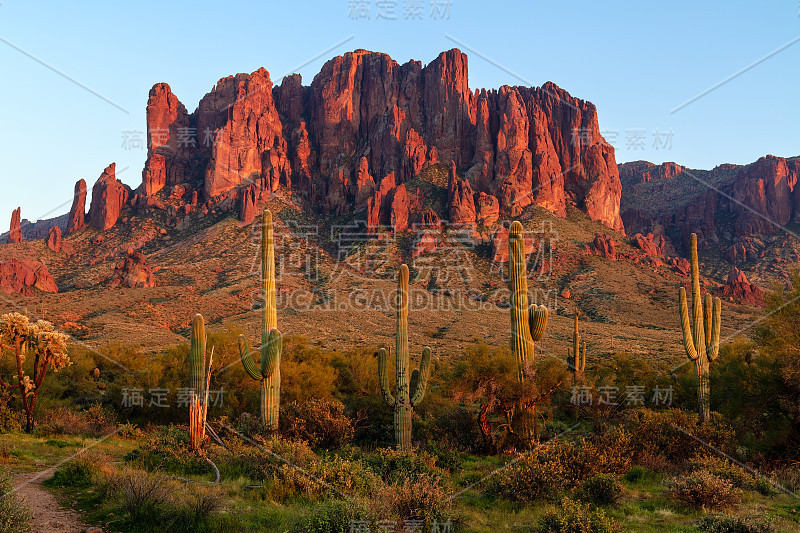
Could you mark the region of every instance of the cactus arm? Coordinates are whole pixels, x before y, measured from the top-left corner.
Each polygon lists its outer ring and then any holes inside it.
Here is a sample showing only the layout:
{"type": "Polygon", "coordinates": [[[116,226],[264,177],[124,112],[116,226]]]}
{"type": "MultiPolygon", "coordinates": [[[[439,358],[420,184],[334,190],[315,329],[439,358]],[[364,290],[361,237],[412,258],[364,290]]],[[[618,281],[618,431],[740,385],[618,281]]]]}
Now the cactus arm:
{"type": "Polygon", "coordinates": [[[248,341],[244,335],[240,335],[238,338],[238,345],[243,366],[248,375],[253,379],[257,380],[261,380],[262,378],[259,368],[252,359],[252,353],[248,341]]]}
{"type": "Polygon", "coordinates": [[[189,356],[190,370],[190,387],[196,394],[201,395],[203,391],[203,377],[205,362],[206,338],[203,316],[197,313],[193,319],[192,328],[191,344],[189,356]]]}
{"type": "Polygon", "coordinates": [[[280,359],[282,351],[282,337],[278,329],[274,328],[270,331],[268,337],[266,334],[262,335],[261,358],[261,376],[268,378],[272,376],[275,370],[280,364],[280,359]]]}
{"type": "Polygon", "coordinates": [[[582,356],[581,354],[579,369],[581,373],[585,370],[586,358],[586,341],[583,342],[582,351],[582,356]]]}
{"type": "Polygon", "coordinates": [[[571,348],[568,347],[567,352],[567,361],[568,369],[573,371],[576,369],[575,362],[575,361],[572,356],[572,352],[571,348]]]}
{"type": "Polygon", "coordinates": [[[679,307],[681,322],[681,326],[683,334],[683,342],[687,355],[690,360],[697,360],[699,356],[696,349],[693,341],[689,315],[685,289],[682,286],[679,291],[679,307]]]}
{"type": "Polygon", "coordinates": [[[546,328],[548,316],[548,310],[546,306],[532,304],[529,308],[529,328],[531,337],[533,341],[539,341],[544,335],[546,328]]]}
{"type": "Polygon", "coordinates": [[[410,400],[412,407],[416,407],[423,399],[426,392],[428,382],[431,372],[431,348],[425,347],[422,354],[422,358],[419,371],[415,369],[412,375],[412,380],[410,392],[412,396],[410,400]]]}
{"type": "Polygon", "coordinates": [[[714,298],[713,303],[713,316],[711,328],[709,334],[710,342],[707,351],[707,356],[710,361],[715,360],[719,354],[720,325],[721,327],[721,302],[720,298],[714,298]]]}
{"type": "Polygon", "coordinates": [[[382,394],[384,399],[389,406],[395,406],[395,399],[390,389],[389,383],[388,356],[386,349],[382,348],[378,352],[378,364],[379,382],[382,394]]]}

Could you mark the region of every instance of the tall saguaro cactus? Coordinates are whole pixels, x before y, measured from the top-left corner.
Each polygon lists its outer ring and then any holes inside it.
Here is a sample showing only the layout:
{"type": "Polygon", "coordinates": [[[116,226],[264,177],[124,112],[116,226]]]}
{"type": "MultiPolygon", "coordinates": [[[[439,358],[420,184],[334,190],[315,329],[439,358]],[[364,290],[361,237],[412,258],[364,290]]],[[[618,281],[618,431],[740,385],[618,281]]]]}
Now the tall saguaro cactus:
{"type": "Polygon", "coordinates": [[[520,221],[514,221],[510,226],[508,243],[509,249],[509,278],[511,325],[512,332],[511,341],[511,348],[517,359],[519,367],[519,380],[524,381],[526,368],[533,362],[534,354],[534,341],[540,340],[544,334],[549,313],[545,305],[528,305],[527,266],[524,239],[524,229],[520,221]]]}
{"type": "Polygon", "coordinates": [[[721,302],[719,298],[713,298],[713,307],[711,294],[706,294],[704,303],[701,299],[696,234],[692,233],[690,240],[691,277],[692,285],[692,316],[690,325],[690,319],[685,288],[681,287],[679,291],[679,308],[683,338],[683,342],[687,355],[694,363],[700,418],[701,423],[707,422],[710,417],[710,394],[709,371],[710,362],[716,359],[719,353],[719,346],[721,311],[721,302]]]}
{"type": "Polygon", "coordinates": [[[407,452],[411,446],[411,430],[413,410],[424,398],[431,371],[430,363],[431,351],[428,346],[423,349],[420,369],[414,369],[409,378],[408,322],[409,274],[408,266],[402,263],[398,277],[397,300],[398,310],[396,328],[396,375],[395,394],[390,390],[386,349],[381,348],[378,353],[380,387],[385,401],[394,408],[394,428],[397,448],[407,452]]]}
{"type": "Polygon", "coordinates": [[[582,347],[582,353],[580,350],[580,336],[578,324],[578,319],[580,315],[580,312],[576,307],[574,319],[573,344],[572,350],[568,349],[567,361],[569,369],[573,371],[574,376],[576,380],[581,379],[585,370],[586,356],[586,343],[584,340],[582,347]]]}
{"type": "Polygon", "coordinates": [[[193,320],[190,352],[189,357],[190,379],[189,419],[190,433],[190,449],[199,450],[205,438],[205,427],[208,405],[208,397],[211,368],[213,361],[213,350],[208,362],[208,367],[206,371],[206,337],[203,316],[197,313],[193,320]]]}
{"type": "Polygon", "coordinates": [[[262,309],[262,327],[260,353],[260,367],[252,360],[252,353],[247,338],[241,334],[238,341],[242,363],[248,375],[261,383],[260,413],[262,422],[268,431],[277,431],[280,401],[280,362],[282,351],[282,338],[277,326],[276,294],[275,289],[275,265],[272,213],[267,209],[263,214],[262,227],[262,290],[264,299],[262,309]]]}

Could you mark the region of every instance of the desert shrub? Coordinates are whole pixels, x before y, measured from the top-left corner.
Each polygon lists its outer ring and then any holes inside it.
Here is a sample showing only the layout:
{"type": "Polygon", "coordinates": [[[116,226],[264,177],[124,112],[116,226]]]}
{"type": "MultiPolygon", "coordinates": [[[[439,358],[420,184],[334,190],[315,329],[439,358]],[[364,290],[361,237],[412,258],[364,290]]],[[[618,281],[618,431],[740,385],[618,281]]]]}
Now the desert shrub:
{"type": "Polygon", "coordinates": [[[598,505],[612,505],[618,502],[622,495],[622,487],[618,480],[614,476],[607,474],[599,474],[582,482],[576,491],[576,496],[581,500],[598,505]]]}
{"type": "Polygon", "coordinates": [[[137,530],[158,531],[209,531],[211,523],[222,508],[222,496],[219,488],[192,484],[182,484],[160,475],[129,467],[103,471],[99,490],[116,503],[123,512],[122,519],[124,524],[137,530]]]}
{"type": "Polygon", "coordinates": [[[337,400],[313,399],[301,404],[292,403],[283,408],[280,419],[281,434],[289,438],[305,440],[313,447],[324,448],[339,448],[351,441],[354,434],[353,422],[344,412],[346,406],[337,400]]]}
{"type": "Polygon", "coordinates": [[[366,467],[387,483],[392,483],[405,478],[414,478],[421,475],[439,475],[443,472],[435,466],[436,458],[426,452],[411,453],[393,449],[381,449],[373,453],[364,455],[362,459],[366,467]]]}
{"type": "Polygon", "coordinates": [[[312,508],[305,518],[295,529],[295,533],[347,533],[352,530],[350,525],[352,520],[357,519],[360,514],[355,505],[350,501],[335,499],[323,501],[312,508]]]}
{"type": "Polygon", "coordinates": [[[77,458],[72,460],[58,468],[50,479],[45,482],[47,485],[57,487],[75,487],[80,488],[90,486],[98,481],[100,464],[99,456],[97,454],[85,453],[77,458]]]}
{"type": "Polygon", "coordinates": [[[486,489],[487,493],[513,500],[527,502],[538,500],[556,500],[570,487],[563,464],[563,457],[549,449],[537,448],[515,463],[500,471],[487,481],[486,489]]]}
{"type": "Polygon", "coordinates": [[[151,520],[160,514],[161,506],[168,502],[173,486],[165,481],[162,477],[136,468],[126,467],[112,473],[105,480],[110,486],[110,491],[118,501],[121,507],[128,515],[132,521],[151,520]]]}
{"type": "Polygon", "coordinates": [[[662,455],[670,465],[682,466],[696,457],[715,453],[692,437],[696,437],[702,441],[726,452],[730,452],[733,445],[733,429],[718,416],[713,416],[709,424],[699,424],[697,414],[677,409],[658,411],[643,409],[636,412],[627,425],[629,432],[633,437],[631,441],[633,452],[637,459],[644,455],[655,456],[662,455]]]}
{"type": "Polygon", "coordinates": [[[310,499],[318,499],[326,495],[343,494],[368,494],[376,480],[375,475],[365,467],[361,461],[345,455],[327,454],[318,457],[305,442],[274,438],[258,446],[247,446],[231,442],[227,443],[230,450],[218,450],[213,457],[224,477],[246,476],[263,486],[264,495],[275,500],[282,501],[300,496],[310,499]]]}
{"type": "Polygon", "coordinates": [[[434,457],[435,467],[452,472],[463,469],[464,459],[461,453],[438,442],[431,440],[426,443],[424,450],[434,457]]]}
{"type": "Polygon", "coordinates": [[[521,501],[546,500],[556,500],[567,490],[576,486],[581,482],[602,473],[620,475],[628,471],[631,465],[630,452],[630,435],[623,428],[613,428],[602,434],[578,439],[573,442],[558,440],[550,441],[529,452],[521,458],[512,463],[489,481],[487,489],[490,493],[521,501]]]}
{"type": "Polygon", "coordinates": [[[559,510],[550,510],[540,519],[537,530],[540,533],[613,533],[620,530],[619,525],[612,519],[606,516],[602,509],[592,509],[589,504],[585,504],[565,498],[561,502],[559,510]]]}
{"type": "Polygon", "coordinates": [[[638,483],[649,480],[656,479],[658,476],[658,472],[651,469],[640,465],[634,465],[624,476],[624,480],[630,483],[638,483]]]}
{"type": "Polygon", "coordinates": [[[705,472],[694,472],[676,478],[669,486],[669,493],[676,501],[691,507],[703,507],[711,509],[719,509],[732,506],[740,501],[742,491],[734,486],[731,482],[705,472]]]}
{"type": "Polygon", "coordinates": [[[5,472],[0,473],[0,533],[26,533],[31,531],[31,521],[32,515],[28,507],[24,504],[24,500],[13,490],[13,482],[10,476],[5,472]]]}
{"type": "Polygon", "coordinates": [[[207,473],[209,468],[206,462],[195,454],[188,453],[188,434],[182,427],[171,426],[159,426],[149,434],[143,443],[137,448],[125,455],[124,461],[129,464],[134,465],[149,471],[163,470],[169,472],[187,474],[200,474],[207,473]]]}
{"type": "Polygon", "coordinates": [[[754,475],[742,468],[728,461],[718,457],[703,457],[692,461],[690,465],[691,471],[705,471],[729,482],[735,487],[748,490],[754,490],[764,495],[768,495],[773,493],[772,487],[769,481],[763,477],[754,475]]]}
{"type": "Polygon", "coordinates": [[[0,390],[0,433],[5,433],[15,431],[19,431],[21,428],[21,411],[13,406],[14,398],[6,388],[2,387],[0,390]]]}
{"type": "Polygon", "coordinates": [[[119,425],[118,436],[125,439],[134,440],[139,439],[142,435],[142,431],[138,428],[136,424],[130,423],[124,423],[119,425]]]}
{"type": "Polygon", "coordinates": [[[222,509],[222,496],[217,488],[213,488],[194,485],[191,489],[182,491],[182,497],[178,498],[171,497],[166,505],[162,510],[164,521],[171,525],[169,530],[198,531],[207,531],[212,518],[222,509]]]}
{"type": "Polygon", "coordinates": [[[108,435],[117,429],[116,414],[112,411],[98,404],[94,404],[87,408],[79,410],[65,407],[60,407],[44,412],[37,430],[37,434],[46,435],[80,435],[96,437],[102,437],[108,435]]]}
{"type": "Polygon", "coordinates": [[[750,449],[764,453],[784,447],[792,429],[792,419],[783,400],[786,395],[785,385],[782,380],[781,369],[784,359],[764,350],[759,351],[752,342],[741,337],[737,337],[729,343],[721,345],[719,356],[709,370],[714,392],[711,397],[712,409],[720,413],[735,428],[738,442],[750,449]]]}
{"type": "Polygon", "coordinates": [[[442,484],[439,476],[427,474],[421,474],[414,477],[405,477],[397,479],[395,483],[381,483],[372,494],[371,505],[375,520],[384,520],[391,519],[403,521],[412,519],[421,520],[428,524],[435,520],[444,519],[447,511],[450,507],[449,493],[442,484]]]}
{"type": "Polygon", "coordinates": [[[768,521],[764,519],[748,518],[740,518],[735,516],[715,515],[709,515],[701,518],[697,525],[698,530],[709,533],[773,533],[774,529],[768,521]]]}
{"type": "Polygon", "coordinates": [[[800,464],[796,464],[792,465],[783,465],[773,470],[770,477],[775,480],[780,485],[787,490],[795,493],[800,492],[800,464]]]}
{"type": "Polygon", "coordinates": [[[681,468],[667,459],[667,457],[662,454],[654,454],[646,452],[639,455],[636,460],[638,465],[651,471],[673,475],[680,472],[681,468]]]}

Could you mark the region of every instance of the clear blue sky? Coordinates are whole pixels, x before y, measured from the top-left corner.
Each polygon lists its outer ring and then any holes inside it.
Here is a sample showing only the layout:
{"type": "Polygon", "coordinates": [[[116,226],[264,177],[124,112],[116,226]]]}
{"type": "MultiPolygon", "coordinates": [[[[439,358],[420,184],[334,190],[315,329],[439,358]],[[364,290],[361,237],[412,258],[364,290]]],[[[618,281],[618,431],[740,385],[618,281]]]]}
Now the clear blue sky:
{"type": "Polygon", "coordinates": [[[6,229],[12,208],[21,205],[23,217],[34,220],[67,212],[75,180],[85,177],[90,187],[107,164],[117,161],[118,177],[133,187],[139,184],[146,151],[123,149],[123,131],[145,131],[145,107],[149,89],[155,82],[167,81],[190,112],[221,76],[265,67],[278,84],[283,75],[298,70],[307,85],[329,57],[359,48],[385,52],[401,63],[413,58],[426,64],[443,51],[457,46],[469,55],[470,88],[525,84],[540,85],[548,80],[597,105],[601,130],[616,131],[617,160],[675,161],[694,168],[710,168],[722,162],[748,163],[767,153],[783,156],[800,155],[800,112],[797,99],[800,76],[800,42],[788,47],[674,114],[673,109],[800,35],[799,1],[652,2],[540,1],[519,2],[450,0],[448,17],[431,18],[432,0],[422,0],[422,20],[405,20],[405,11],[416,3],[406,0],[393,1],[396,20],[377,19],[380,1],[353,2],[349,0],[265,2],[54,2],[31,0],[0,0],[0,63],[4,77],[0,89],[0,143],[2,191],[0,198],[0,232],[6,229]],[[9,42],[118,105],[123,111],[23,54],[9,42]],[[351,19],[353,4],[369,5],[369,18],[351,19]],[[352,36],[347,42],[313,60],[317,55],[352,36]],[[656,131],[661,132],[659,149],[655,149],[656,131]],[[639,150],[628,146],[629,141],[638,140],[639,150]]]}

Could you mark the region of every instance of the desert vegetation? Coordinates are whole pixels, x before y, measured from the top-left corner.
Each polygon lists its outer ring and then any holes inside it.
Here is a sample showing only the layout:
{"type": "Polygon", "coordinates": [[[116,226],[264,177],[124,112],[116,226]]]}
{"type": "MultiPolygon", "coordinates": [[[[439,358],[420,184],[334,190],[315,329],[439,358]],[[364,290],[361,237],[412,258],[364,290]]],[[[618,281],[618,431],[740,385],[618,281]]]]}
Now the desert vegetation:
{"type": "MultiPolygon", "coordinates": [[[[277,326],[271,214],[264,214],[261,259],[263,290],[261,345],[253,350],[234,322],[207,333],[202,315],[194,318],[189,342],[159,352],[143,353],[133,345],[110,345],[96,351],[62,339],[40,322],[33,333],[25,315],[4,315],[0,321],[3,333],[2,376],[18,375],[18,382],[5,380],[0,403],[0,461],[17,473],[56,466],[48,484],[64,503],[79,509],[87,521],[110,531],[254,531],[332,532],[371,531],[557,532],[674,531],[751,532],[796,531],[800,524],[798,445],[800,423],[798,368],[800,274],[791,291],[776,289],[752,338],[720,339],[721,302],[703,301],[697,277],[696,248],[692,238],[692,320],[683,287],[677,292],[686,351],[694,366],[657,367],[621,349],[586,355],[576,311],[569,357],[536,355],[533,346],[546,332],[548,308],[529,303],[522,226],[514,222],[509,231],[510,337],[507,346],[475,342],[444,356],[422,347],[418,368],[408,341],[408,268],[402,264],[397,271],[394,365],[387,346],[359,349],[315,343],[301,336],[282,336],[277,326]],[[43,360],[60,371],[44,379],[43,360]],[[35,390],[28,387],[25,372],[32,364],[35,390]],[[34,403],[38,389],[38,424],[33,425],[34,403]]],[[[29,516],[6,480],[1,478],[0,529],[25,531],[29,516]]]]}

